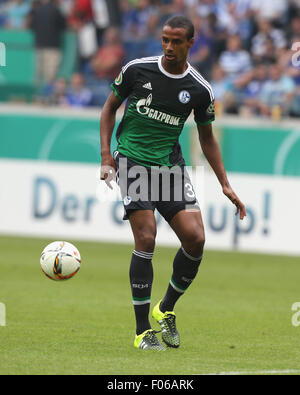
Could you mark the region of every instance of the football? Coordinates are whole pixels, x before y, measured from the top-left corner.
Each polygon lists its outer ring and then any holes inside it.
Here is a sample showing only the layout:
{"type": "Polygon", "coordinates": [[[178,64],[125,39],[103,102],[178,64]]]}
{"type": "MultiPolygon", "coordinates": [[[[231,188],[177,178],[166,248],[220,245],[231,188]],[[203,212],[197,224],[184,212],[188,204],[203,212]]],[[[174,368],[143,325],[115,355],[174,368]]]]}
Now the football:
{"type": "Polygon", "coordinates": [[[44,274],[49,278],[53,280],[58,281],[67,280],[71,278],[79,271],[81,263],[81,258],[80,254],[78,250],[75,246],[68,242],[62,241],[55,241],[46,246],[41,255],[40,262],[41,268],[44,274]]]}

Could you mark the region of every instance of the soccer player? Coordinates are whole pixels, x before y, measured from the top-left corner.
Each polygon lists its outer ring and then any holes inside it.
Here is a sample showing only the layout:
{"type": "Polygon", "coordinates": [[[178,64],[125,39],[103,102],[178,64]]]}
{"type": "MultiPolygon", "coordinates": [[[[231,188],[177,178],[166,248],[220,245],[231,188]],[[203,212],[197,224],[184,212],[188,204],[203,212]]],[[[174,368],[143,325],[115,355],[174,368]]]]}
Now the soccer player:
{"type": "Polygon", "coordinates": [[[156,231],[155,208],[165,218],[181,242],[181,246],[174,259],[172,276],[164,297],[154,307],[152,315],[162,328],[162,340],[168,346],[176,348],[181,344],[175,318],[174,306],[196,277],[202,258],[205,239],[201,214],[190,179],[185,169],[185,164],[178,140],[186,120],[193,111],[199,134],[199,139],[203,152],[221,184],[223,192],[236,207],[236,213],[242,220],[246,215],[245,207],[229,184],[218,144],[213,134],[211,125],[214,120],[214,96],[210,85],[187,61],[188,53],[194,42],[194,27],[190,20],[182,16],[176,16],[168,20],[163,27],[162,34],[163,55],[133,60],[123,67],[121,72],[112,85],[112,91],[103,108],[100,125],[101,147],[101,178],[110,187],[116,173],[124,203],[125,219],[129,219],[135,243],[130,266],[130,280],[136,323],[135,347],[143,349],[166,350],[165,346],[159,340],[149,321],[150,302],[153,277],[152,259],[155,246],[156,231]],[[117,132],[118,147],[112,156],[110,146],[117,110],[125,99],[127,100],[123,117],[117,132]],[[181,169],[168,182],[164,182],[164,174],[170,169],[181,169]],[[133,197],[133,192],[137,183],[140,195],[133,197]],[[157,189],[153,187],[155,176],[159,181],[157,189]],[[169,199],[163,199],[165,192],[169,192],[169,199]],[[178,191],[183,193],[178,200],[178,191]]]}

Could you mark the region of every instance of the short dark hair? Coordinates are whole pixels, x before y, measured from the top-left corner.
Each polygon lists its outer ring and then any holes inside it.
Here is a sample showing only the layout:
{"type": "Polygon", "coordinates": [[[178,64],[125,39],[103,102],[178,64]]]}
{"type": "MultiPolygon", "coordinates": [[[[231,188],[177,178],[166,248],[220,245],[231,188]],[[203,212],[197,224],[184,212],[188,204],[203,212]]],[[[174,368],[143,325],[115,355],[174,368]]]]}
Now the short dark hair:
{"type": "Polygon", "coordinates": [[[182,28],[186,30],[187,32],[187,39],[189,40],[193,38],[194,36],[194,26],[190,19],[184,16],[178,15],[179,16],[174,16],[169,19],[165,22],[164,26],[168,26],[174,29],[177,28],[182,28]]]}

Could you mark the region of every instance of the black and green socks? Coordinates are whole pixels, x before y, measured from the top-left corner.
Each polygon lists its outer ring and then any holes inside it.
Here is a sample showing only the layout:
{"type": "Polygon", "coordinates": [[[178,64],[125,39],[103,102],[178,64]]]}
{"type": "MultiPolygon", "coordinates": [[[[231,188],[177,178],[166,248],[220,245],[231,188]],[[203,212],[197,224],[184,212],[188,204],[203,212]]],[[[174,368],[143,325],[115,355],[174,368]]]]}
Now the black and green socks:
{"type": "Polygon", "coordinates": [[[131,286],[132,296],[136,320],[136,334],[138,335],[142,333],[146,330],[151,328],[149,320],[149,314],[151,297],[151,293],[153,278],[153,272],[152,261],[153,253],[144,252],[134,250],[132,256],[130,268],[130,282],[131,286]]]}
{"type": "Polygon", "coordinates": [[[194,257],[189,254],[181,247],[178,251],[175,257],[173,265],[173,273],[165,296],[162,301],[160,305],[160,309],[163,313],[167,311],[173,311],[175,305],[177,301],[184,293],[196,277],[202,258],[202,254],[200,257],[194,257]]]}

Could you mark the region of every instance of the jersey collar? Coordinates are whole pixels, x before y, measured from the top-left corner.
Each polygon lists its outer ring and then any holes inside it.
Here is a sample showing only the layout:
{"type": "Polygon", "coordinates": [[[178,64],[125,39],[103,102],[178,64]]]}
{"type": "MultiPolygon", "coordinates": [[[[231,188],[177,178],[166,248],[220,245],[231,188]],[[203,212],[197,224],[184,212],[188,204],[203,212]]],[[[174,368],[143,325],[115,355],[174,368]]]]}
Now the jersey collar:
{"type": "Polygon", "coordinates": [[[188,66],[186,70],[183,74],[172,74],[168,72],[163,68],[162,61],[163,55],[159,57],[158,62],[158,66],[160,71],[168,77],[171,78],[175,79],[179,79],[184,77],[190,72],[191,66],[188,62],[188,66]]]}

